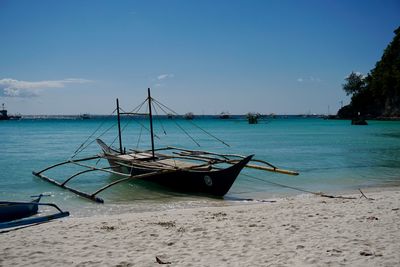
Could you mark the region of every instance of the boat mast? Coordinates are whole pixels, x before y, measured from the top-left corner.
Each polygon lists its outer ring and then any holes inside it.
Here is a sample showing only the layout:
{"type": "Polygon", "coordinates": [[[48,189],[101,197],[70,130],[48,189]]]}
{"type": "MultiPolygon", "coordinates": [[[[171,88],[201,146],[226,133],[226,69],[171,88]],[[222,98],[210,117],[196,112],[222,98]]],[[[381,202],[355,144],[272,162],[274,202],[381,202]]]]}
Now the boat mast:
{"type": "Polygon", "coordinates": [[[155,158],[154,151],[154,139],[153,128],[152,113],[152,109],[151,100],[152,100],[150,92],[150,88],[148,88],[148,96],[149,112],[150,127],[151,135],[151,140],[152,152],[152,156],[153,160],[155,158]]]}
{"type": "Polygon", "coordinates": [[[120,149],[120,153],[123,154],[122,143],[121,133],[120,118],[120,114],[119,101],[117,97],[116,101],[117,107],[117,114],[118,126],[119,142],[120,149]]]}

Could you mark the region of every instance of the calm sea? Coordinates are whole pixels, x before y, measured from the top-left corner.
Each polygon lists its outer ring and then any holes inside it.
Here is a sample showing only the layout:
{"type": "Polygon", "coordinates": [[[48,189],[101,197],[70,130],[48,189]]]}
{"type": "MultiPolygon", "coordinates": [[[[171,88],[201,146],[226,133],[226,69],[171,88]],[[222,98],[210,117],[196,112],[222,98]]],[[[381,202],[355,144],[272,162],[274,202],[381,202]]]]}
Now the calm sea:
{"type": "MultiPolygon", "coordinates": [[[[281,168],[299,171],[300,176],[289,176],[245,169],[238,178],[224,200],[175,194],[167,191],[150,189],[146,184],[135,182],[126,182],[100,194],[107,204],[95,204],[48,183],[32,175],[33,170],[40,170],[50,165],[70,158],[79,146],[95,131],[108,144],[112,143],[117,135],[116,122],[110,118],[98,118],[86,120],[60,119],[24,119],[17,121],[0,121],[0,200],[29,200],[30,196],[45,193],[53,195],[43,201],[53,202],[70,211],[75,216],[79,216],[125,212],[135,212],[212,205],[226,205],[237,199],[268,199],[302,192],[274,185],[268,182],[278,183],[313,191],[332,193],[355,192],[359,188],[396,186],[400,185],[400,122],[370,121],[368,126],[352,126],[349,121],[329,120],[314,118],[279,118],[264,120],[255,125],[249,125],[245,119],[238,118],[223,120],[211,117],[203,117],[192,121],[160,119],[155,120],[156,146],[168,145],[226,153],[255,154],[256,158],[265,160],[281,168]],[[193,125],[192,122],[228,143],[230,148],[212,138],[193,125]],[[196,145],[187,134],[196,140],[202,147],[196,145]],[[186,132],[181,131],[180,127],[184,128],[186,132]]],[[[123,120],[124,136],[123,141],[125,147],[149,149],[148,126],[146,121],[138,119],[127,124],[128,120],[123,120]]],[[[117,178],[105,173],[89,173],[78,177],[70,184],[90,192],[117,178]]],[[[79,169],[75,167],[65,167],[49,172],[49,176],[56,178],[60,181],[79,169]]],[[[100,150],[97,144],[89,142],[87,148],[76,157],[82,157],[97,154],[100,150]]]]}

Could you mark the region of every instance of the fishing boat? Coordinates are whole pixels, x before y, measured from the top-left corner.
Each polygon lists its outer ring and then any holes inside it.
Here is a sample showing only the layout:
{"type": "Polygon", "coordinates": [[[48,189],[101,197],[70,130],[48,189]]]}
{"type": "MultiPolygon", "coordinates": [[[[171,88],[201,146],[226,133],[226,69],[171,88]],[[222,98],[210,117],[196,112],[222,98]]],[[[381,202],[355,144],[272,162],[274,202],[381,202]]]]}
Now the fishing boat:
{"type": "Polygon", "coordinates": [[[184,118],[187,120],[193,120],[194,118],[194,113],[190,112],[186,113],[185,112],[184,118]]]}
{"type": "Polygon", "coordinates": [[[91,118],[90,114],[84,113],[85,114],[80,114],[79,117],[80,119],[85,120],[90,119],[91,118]]]}
{"type": "Polygon", "coordinates": [[[229,112],[225,111],[224,111],[220,113],[219,116],[220,119],[230,119],[231,116],[229,112]]]}
{"type": "Polygon", "coordinates": [[[5,105],[3,102],[2,107],[2,109],[0,111],[0,121],[3,120],[17,120],[21,119],[21,116],[19,115],[9,115],[7,110],[5,109],[5,105]]]}
{"type": "Polygon", "coordinates": [[[247,114],[248,123],[251,124],[258,124],[258,119],[262,116],[258,113],[253,113],[251,112],[247,114]]]}
{"type": "MultiPolygon", "coordinates": [[[[148,97],[141,103],[140,108],[147,102],[148,108],[148,113],[139,113],[137,109],[129,113],[120,108],[118,98],[116,103],[119,148],[115,148],[107,144],[99,138],[95,139],[103,151],[98,155],[82,158],[74,157],[87,146],[84,142],[69,160],[55,164],[37,172],[33,171],[34,175],[63,188],[67,189],[83,197],[102,203],[103,199],[97,196],[101,192],[124,181],[138,179],[157,184],[169,190],[191,194],[202,194],[219,197],[223,196],[228,192],[243,168],[250,168],[298,176],[297,172],[280,169],[263,160],[253,159],[254,155],[247,155],[227,154],[181,148],[171,146],[155,148],[154,139],[155,135],[153,129],[153,116],[152,109],[156,106],[167,114],[179,115],[177,113],[152,97],[148,88],[148,97]],[[139,115],[148,116],[151,148],[146,150],[128,149],[124,148],[122,143],[121,116],[130,116],[134,118],[139,115]],[[117,175],[122,177],[100,188],[91,194],[67,185],[71,180],[82,174],[94,171],[99,171],[117,175]],[[57,167],[69,164],[82,167],[83,170],[73,174],[62,182],[45,175],[45,172],[57,167]],[[86,162],[106,160],[110,166],[100,167],[86,162]],[[250,164],[252,162],[258,164],[250,164]]],[[[227,143],[196,125],[190,122],[206,134],[229,147],[227,143]]],[[[189,136],[197,144],[195,140],[189,136]]]]}
{"type": "Polygon", "coordinates": [[[35,199],[30,202],[14,202],[0,201],[0,222],[2,222],[14,220],[22,218],[31,216],[38,213],[38,207],[37,203],[39,203],[43,195],[42,194],[38,196],[31,196],[37,198],[35,199]]]}
{"type": "Polygon", "coordinates": [[[51,220],[64,217],[69,216],[69,212],[63,211],[56,205],[52,203],[40,203],[43,194],[36,196],[31,196],[37,198],[29,202],[0,201],[0,229],[2,229],[33,224],[47,222],[51,220]],[[46,206],[53,207],[59,211],[57,213],[45,216],[41,216],[30,218],[28,218],[38,213],[39,206],[46,206]]]}

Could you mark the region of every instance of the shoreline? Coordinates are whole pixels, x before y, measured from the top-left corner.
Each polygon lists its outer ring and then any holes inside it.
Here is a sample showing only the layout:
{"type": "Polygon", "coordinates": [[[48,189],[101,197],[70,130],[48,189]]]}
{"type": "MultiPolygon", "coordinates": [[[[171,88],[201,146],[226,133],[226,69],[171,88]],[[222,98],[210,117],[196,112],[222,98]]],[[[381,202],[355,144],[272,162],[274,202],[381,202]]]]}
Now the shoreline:
{"type": "Polygon", "coordinates": [[[353,266],[393,266],[400,263],[400,188],[393,188],[373,192],[376,188],[372,190],[362,189],[366,196],[373,199],[360,198],[361,194],[351,194],[357,199],[333,199],[307,194],[278,199],[274,202],[255,203],[251,202],[238,205],[167,210],[159,212],[148,212],[77,218],[69,218],[0,234],[2,241],[0,245],[1,254],[0,265],[9,266],[47,266],[62,265],[85,266],[157,266],[156,257],[165,262],[171,262],[170,266],[265,266],[269,265],[296,266],[346,265],[353,266]]]}
{"type": "MultiPolygon", "coordinates": [[[[284,192],[272,193],[261,196],[260,195],[252,197],[228,196],[222,199],[212,198],[205,196],[201,196],[183,195],[179,198],[166,196],[157,202],[149,202],[145,199],[141,200],[130,200],[100,204],[88,202],[89,204],[82,206],[82,203],[77,202],[69,207],[61,202],[54,202],[60,207],[71,212],[71,218],[89,218],[101,214],[107,216],[122,215],[128,213],[133,213],[137,214],[151,212],[164,212],[170,210],[180,210],[200,208],[237,206],[262,203],[275,202],[282,199],[293,198],[300,198],[306,196],[312,196],[312,193],[293,190],[284,192]]],[[[365,194],[383,191],[400,191],[400,186],[396,185],[374,186],[360,188],[365,194]]],[[[343,196],[361,194],[357,189],[349,189],[338,191],[315,191],[314,194],[323,194],[333,196],[343,196]]]]}

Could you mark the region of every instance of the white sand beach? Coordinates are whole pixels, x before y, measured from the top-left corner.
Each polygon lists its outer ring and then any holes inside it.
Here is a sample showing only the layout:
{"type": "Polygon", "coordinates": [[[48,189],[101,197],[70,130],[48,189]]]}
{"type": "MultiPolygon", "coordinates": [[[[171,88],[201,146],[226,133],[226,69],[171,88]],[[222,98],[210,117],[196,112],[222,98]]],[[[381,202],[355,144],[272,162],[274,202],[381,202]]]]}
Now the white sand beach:
{"type": "Polygon", "coordinates": [[[310,195],[279,199],[274,202],[252,203],[223,207],[214,207],[174,210],[167,211],[78,218],[71,217],[49,223],[0,234],[0,266],[159,266],[155,257],[172,266],[337,266],[341,265],[354,266],[400,266],[400,189],[376,192],[366,192],[366,195],[375,200],[368,200],[360,195],[353,195],[356,199],[333,199],[310,195]]]}

